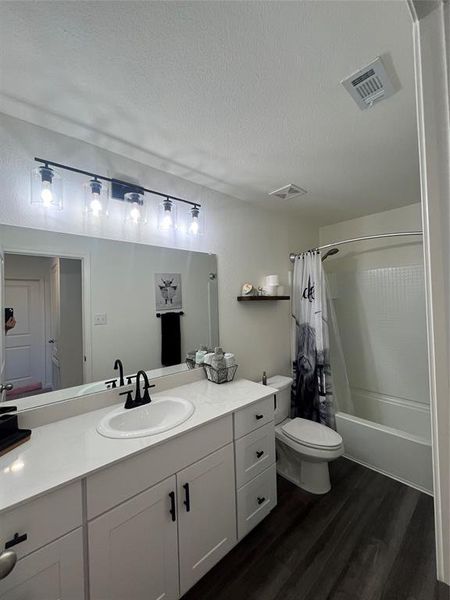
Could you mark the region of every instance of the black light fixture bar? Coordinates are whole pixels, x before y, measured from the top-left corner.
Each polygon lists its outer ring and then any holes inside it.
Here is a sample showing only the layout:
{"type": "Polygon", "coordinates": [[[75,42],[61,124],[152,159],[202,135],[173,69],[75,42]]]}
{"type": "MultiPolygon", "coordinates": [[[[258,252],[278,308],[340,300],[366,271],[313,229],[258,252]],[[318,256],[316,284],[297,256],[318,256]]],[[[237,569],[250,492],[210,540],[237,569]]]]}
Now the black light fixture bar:
{"type": "Polygon", "coordinates": [[[189,201],[185,199],[173,196],[169,194],[160,192],[139,186],[139,185],[114,178],[111,178],[90,172],[59,163],[36,157],[33,159],[37,162],[42,163],[46,166],[50,166],[65,170],[112,183],[116,183],[127,188],[134,190],[140,193],[144,192],[159,196],[167,199],[167,198],[175,201],[184,203],[196,208],[201,208],[201,205],[195,202],[189,201]]]}

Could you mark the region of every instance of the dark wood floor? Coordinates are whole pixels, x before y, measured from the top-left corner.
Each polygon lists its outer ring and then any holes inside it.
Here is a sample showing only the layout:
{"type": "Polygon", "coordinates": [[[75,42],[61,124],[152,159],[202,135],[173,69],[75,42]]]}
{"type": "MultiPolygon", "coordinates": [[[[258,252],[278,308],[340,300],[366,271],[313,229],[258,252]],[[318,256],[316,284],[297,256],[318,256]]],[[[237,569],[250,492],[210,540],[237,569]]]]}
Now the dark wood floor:
{"type": "Polygon", "coordinates": [[[278,507],[192,589],[184,596],[184,600],[449,600],[448,587],[436,582],[433,513],[432,498],[384,476],[344,459],[331,463],[332,491],[324,496],[314,496],[299,489],[282,478],[278,480],[278,507]]]}

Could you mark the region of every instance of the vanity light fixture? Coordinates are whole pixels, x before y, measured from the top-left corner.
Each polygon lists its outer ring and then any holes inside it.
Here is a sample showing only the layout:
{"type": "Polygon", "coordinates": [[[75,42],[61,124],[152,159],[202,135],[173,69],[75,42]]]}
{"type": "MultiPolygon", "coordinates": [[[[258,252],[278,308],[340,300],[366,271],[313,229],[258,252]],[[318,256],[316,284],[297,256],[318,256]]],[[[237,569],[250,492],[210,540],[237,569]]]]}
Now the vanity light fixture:
{"type": "Polygon", "coordinates": [[[106,186],[94,176],[85,186],[85,209],[87,213],[91,214],[95,217],[99,217],[107,214],[107,201],[108,195],[106,186]]]}
{"type": "Polygon", "coordinates": [[[127,209],[127,219],[133,223],[137,224],[141,223],[145,223],[146,221],[143,209],[143,198],[142,194],[138,191],[131,191],[124,194],[124,200],[131,204],[127,209]]]}
{"type": "Polygon", "coordinates": [[[160,230],[165,231],[174,229],[176,222],[175,207],[172,200],[167,196],[160,205],[159,208],[159,213],[158,226],[160,230]]]}
{"type": "Polygon", "coordinates": [[[199,217],[199,208],[200,207],[196,206],[190,209],[191,213],[191,222],[189,228],[189,232],[190,234],[195,236],[199,234],[200,230],[199,217]]]}
{"type": "Polygon", "coordinates": [[[33,169],[31,182],[32,186],[31,202],[42,206],[46,208],[54,208],[60,210],[62,209],[62,199],[63,193],[62,180],[61,176],[52,169],[46,161],[43,165],[33,169]]]}
{"type": "Polygon", "coordinates": [[[145,193],[155,195],[164,198],[160,206],[160,213],[158,223],[160,229],[169,230],[177,227],[176,218],[176,205],[180,202],[191,207],[192,222],[189,232],[195,235],[199,232],[198,223],[199,211],[202,206],[198,203],[143,187],[137,184],[115,179],[44,159],[35,157],[35,161],[42,164],[32,170],[32,203],[38,203],[44,206],[62,208],[62,179],[55,169],[60,169],[83,175],[90,178],[86,185],[85,202],[85,211],[95,217],[108,214],[107,207],[108,194],[106,185],[102,182],[110,183],[112,198],[129,203],[131,207],[127,207],[126,219],[138,223],[146,223],[144,199],[145,193]]]}

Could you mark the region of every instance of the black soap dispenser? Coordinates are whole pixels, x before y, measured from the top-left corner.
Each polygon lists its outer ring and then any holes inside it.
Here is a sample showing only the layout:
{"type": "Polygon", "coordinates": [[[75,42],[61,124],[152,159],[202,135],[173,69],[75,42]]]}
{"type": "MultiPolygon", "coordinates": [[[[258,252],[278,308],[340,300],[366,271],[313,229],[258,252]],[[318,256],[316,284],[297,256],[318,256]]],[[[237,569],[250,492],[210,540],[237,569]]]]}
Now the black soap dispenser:
{"type": "Polygon", "coordinates": [[[262,385],[268,386],[267,385],[267,376],[266,371],[263,371],[262,378],[262,385]]]}

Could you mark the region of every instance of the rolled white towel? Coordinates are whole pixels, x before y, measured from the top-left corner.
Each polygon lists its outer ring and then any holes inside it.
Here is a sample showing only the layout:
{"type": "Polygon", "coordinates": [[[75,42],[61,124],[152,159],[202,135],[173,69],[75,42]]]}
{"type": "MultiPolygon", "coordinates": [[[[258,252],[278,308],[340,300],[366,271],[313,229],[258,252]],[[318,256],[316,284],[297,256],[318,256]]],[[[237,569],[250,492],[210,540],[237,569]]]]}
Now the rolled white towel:
{"type": "Polygon", "coordinates": [[[227,367],[230,367],[235,365],[236,363],[235,355],[231,353],[225,353],[224,358],[225,356],[225,362],[227,367]]]}
{"type": "Polygon", "coordinates": [[[212,356],[213,358],[214,354],[213,352],[206,354],[203,359],[203,363],[210,365],[211,365],[212,361],[212,356]]]}

